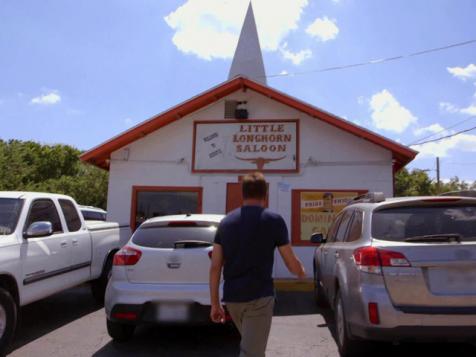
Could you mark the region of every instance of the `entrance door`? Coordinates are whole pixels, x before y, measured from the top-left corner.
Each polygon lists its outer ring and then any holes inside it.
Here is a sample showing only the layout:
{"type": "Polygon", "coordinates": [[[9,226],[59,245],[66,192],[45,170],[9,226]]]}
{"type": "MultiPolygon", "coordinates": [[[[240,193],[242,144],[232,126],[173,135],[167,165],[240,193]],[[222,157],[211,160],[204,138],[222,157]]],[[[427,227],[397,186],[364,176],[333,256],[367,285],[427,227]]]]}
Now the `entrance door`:
{"type": "MultiPolygon", "coordinates": [[[[226,213],[227,213],[241,206],[243,201],[242,195],[242,191],[241,182],[237,182],[239,183],[227,183],[226,207],[226,213]]],[[[268,195],[266,198],[266,207],[268,207],[268,195]]],[[[269,184],[267,183],[268,193],[269,191],[269,184]]]]}

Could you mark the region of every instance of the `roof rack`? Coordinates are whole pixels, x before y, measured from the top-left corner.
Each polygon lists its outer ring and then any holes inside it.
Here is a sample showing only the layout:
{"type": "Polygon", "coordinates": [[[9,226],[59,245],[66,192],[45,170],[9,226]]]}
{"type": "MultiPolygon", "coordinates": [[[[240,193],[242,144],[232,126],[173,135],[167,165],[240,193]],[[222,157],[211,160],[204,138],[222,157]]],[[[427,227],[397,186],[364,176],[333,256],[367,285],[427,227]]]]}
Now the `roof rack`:
{"type": "Polygon", "coordinates": [[[361,195],[357,196],[346,205],[349,205],[359,203],[377,203],[385,201],[385,196],[383,192],[368,192],[368,193],[361,195]]]}

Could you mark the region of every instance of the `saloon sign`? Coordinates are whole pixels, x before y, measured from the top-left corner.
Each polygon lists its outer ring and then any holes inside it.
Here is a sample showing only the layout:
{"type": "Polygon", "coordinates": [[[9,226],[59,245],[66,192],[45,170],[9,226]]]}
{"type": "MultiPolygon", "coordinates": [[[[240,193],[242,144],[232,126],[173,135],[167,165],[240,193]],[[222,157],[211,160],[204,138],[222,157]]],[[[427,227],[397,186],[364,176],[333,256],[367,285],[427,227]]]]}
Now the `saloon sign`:
{"type": "Polygon", "coordinates": [[[258,121],[252,120],[236,121],[229,120],[225,121],[206,121],[194,123],[194,137],[193,168],[194,172],[240,172],[247,171],[280,172],[297,172],[299,160],[298,145],[299,128],[297,120],[282,120],[258,121]]]}

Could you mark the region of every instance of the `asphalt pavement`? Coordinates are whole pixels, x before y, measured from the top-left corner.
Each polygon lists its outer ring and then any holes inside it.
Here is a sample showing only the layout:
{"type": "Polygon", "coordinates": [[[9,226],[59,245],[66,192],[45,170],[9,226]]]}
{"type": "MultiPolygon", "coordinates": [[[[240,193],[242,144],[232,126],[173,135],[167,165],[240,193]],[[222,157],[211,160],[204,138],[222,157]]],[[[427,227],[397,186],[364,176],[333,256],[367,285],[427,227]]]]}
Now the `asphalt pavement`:
{"type": "MultiPolygon", "coordinates": [[[[107,334],[103,307],[94,301],[87,286],[81,286],[29,305],[21,309],[21,321],[10,356],[54,357],[71,356],[119,357],[124,356],[218,356],[222,357],[237,356],[239,351],[239,335],[233,328],[220,326],[195,327],[165,326],[150,326],[137,329],[134,338],[126,343],[114,343],[107,334]]],[[[279,292],[266,356],[325,357],[338,357],[337,349],[333,335],[334,322],[331,311],[318,309],[313,302],[311,292],[279,292]]],[[[427,356],[476,357],[476,347],[465,344],[404,344],[396,346],[389,344],[377,344],[366,353],[366,357],[376,356],[395,357],[427,356]]]]}

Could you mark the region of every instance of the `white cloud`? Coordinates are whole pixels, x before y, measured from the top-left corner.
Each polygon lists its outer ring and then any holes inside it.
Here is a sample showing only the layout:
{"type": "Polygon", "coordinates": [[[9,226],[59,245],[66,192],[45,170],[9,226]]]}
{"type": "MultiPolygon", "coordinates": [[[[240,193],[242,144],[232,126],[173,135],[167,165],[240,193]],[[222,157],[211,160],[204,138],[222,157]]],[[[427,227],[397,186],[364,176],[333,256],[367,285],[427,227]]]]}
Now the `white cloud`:
{"type": "Polygon", "coordinates": [[[432,124],[426,127],[418,128],[414,129],[413,133],[414,133],[415,136],[419,136],[423,134],[430,133],[435,133],[444,131],[444,129],[440,124],[436,123],[434,124],[432,124]]]}
{"type": "MultiPolygon", "coordinates": [[[[235,50],[249,0],[188,0],[183,4],[164,18],[167,24],[175,31],[172,40],[175,45],[181,52],[194,55],[202,59],[209,60],[216,58],[226,59],[232,57],[235,50]]],[[[290,31],[297,29],[303,10],[308,4],[308,0],[281,0],[274,2],[271,15],[268,0],[253,0],[253,7],[262,48],[267,51],[277,51],[290,31]]]]}
{"type": "Polygon", "coordinates": [[[443,111],[451,113],[457,113],[461,110],[458,107],[451,103],[447,102],[440,102],[439,105],[440,110],[443,111]]]}
{"type": "Polygon", "coordinates": [[[30,104],[41,105],[53,105],[59,103],[61,100],[61,96],[60,96],[58,91],[50,91],[49,93],[38,96],[31,99],[30,104]]]}
{"type": "Polygon", "coordinates": [[[468,79],[476,79],[476,65],[474,64],[469,64],[468,66],[464,67],[447,67],[448,72],[450,73],[454,76],[464,81],[468,79]]]}
{"type": "Polygon", "coordinates": [[[423,145],[416,145],[411,147],[419,152],[418,158],[433,157],[445,157],[449,156],[451,150],[455,150],[467,152],[476,152],[476,135],[464,134],[460,134],[453,137],[435,142],[428,143],[423,145]]]}
{"type": "Polygon", "coordinates": [[[473,104],[465,108],[463,108],[459,111],[463,114],[474,115],[476,115],[476,104],[473,104]]]}
{"type": "Polygon", "coordinates": [[[357,99],[357,103],[360,105],[362,105],[366,103],[366,98],[363,96],[359,96],[357,99]]]}
{"type": "Polygon", "coordinates": [[[306,32],[311,36],[320,40],[324,42],[335,39],[339,33],[339,29],[336,24],[336,20],[325,17],[323,18],[318,18],[311,24],[307,27],[306,32]]]}
{"type": "Polygon", "coordinates": [[[391,93],[386,88],[380,92],[375,94],[374,94],[370,100],[369,106],[371,111],[371,116],[374,126],[377,128],[398,133],[402,133],[409,125],[418,121],[418,118],[413,115],[408,109],[401,105],[391,93]]]}
{"type": "Polygon", "coordinates": [[[284,59],[289,60],[295,65],[299,65],[304,61],[311,58],[312,56],[312,51],[308,49],[302,50],[298,52],[292,52],[292,51],[288,49],[288,45],[286,42],[280,47],[280,51],[284,59]]]}
{"type": "Polygon", "coordinates": [[[283,75],[287,75],[290,73],[286,70],[283,70],[278,74],[283,75]]]}
{"type": "Polygon", "coordinates": [[[476,103],[474,103],[465,108],[461,108],[451,103],[445,102],[441,102],[440,104],[439,102],[440,109],[447,112],[452,114],[456,113],[470,115],[476,115],[476,103]]]}

